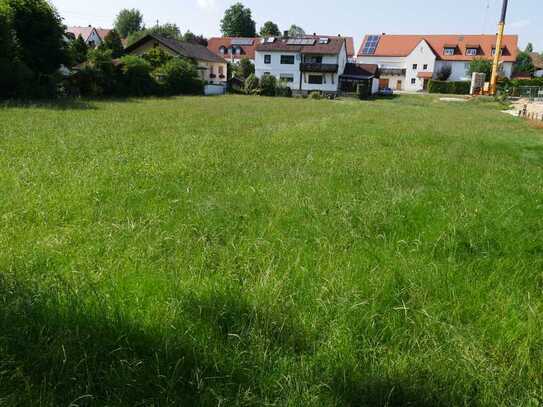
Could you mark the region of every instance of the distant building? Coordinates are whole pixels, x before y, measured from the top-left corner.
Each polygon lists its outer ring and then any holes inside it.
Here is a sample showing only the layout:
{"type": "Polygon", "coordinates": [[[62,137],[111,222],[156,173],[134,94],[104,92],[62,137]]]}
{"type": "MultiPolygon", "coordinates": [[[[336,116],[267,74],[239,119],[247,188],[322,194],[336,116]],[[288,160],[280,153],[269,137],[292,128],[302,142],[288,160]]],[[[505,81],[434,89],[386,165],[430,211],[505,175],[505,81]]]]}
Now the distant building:
{"type": "Polygon", "coordinates": [[[533,52],[530,55],[533,64],[535,68],[534,76],[537,77],[543,77],[543,54],[541,54],[533,52]]]}
{"type": "Polygon", "coordinates": [[[66,31],[71,36],[75,39],[81,36],[88,46],[93,48],[99,46],[104,40],[107,36],[113,29],[96,28],[89,25],[90,26],[84,27],[68,27],[66,31]]]}
{"type": "Polygon", "coordinates": [[[153,48],[159,47],[172,56],[183,57],[191,59],[197,64],[201,79],[210,84],[225,85],[227,81],[227,63],[223,58],[216,55],[207,48],[201,45],[179,41],[167,38],[154,34],[149,34],[125,48],[125,53],[140,56],[146,53],[153,48]]]}
{"type": "MultiPolygon", "coordinates": [[[[478,58],[492,60],[495,54],[496,35],[381,35],[367,35],[364,39],[357,57],[357,62],[365,64],[378,64],[380,73],[380,88],[391,88],[395,90],[421,91],[426,89],[429,80],[434,78],[445,67],[450,67],[451,71],[449,81],[469,81],[471,78],[468,71],[470,62],[478,58]]],[[[501,74],[506,77],[511,78],[518,51],[518,35],[506,35],[503,41],[501,74]]]]}
{"type": "Polygon", "coordinates": [[[214,37],[209,39],[207,48],[213,53],[231,63],[237,63],[242,59],[248,59],[254,63],[255,61],[255,51],[257,47],[261,43],[262,39],[257,37],[214,37]]]}

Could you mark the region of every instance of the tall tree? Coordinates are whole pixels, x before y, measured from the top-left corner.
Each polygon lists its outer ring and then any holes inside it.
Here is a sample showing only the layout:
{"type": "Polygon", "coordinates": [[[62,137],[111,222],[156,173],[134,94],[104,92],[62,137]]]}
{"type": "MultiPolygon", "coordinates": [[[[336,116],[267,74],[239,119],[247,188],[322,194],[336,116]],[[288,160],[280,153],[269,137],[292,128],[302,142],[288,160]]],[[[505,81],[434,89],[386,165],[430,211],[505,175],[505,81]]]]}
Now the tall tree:
{"type": "Polygon", "coordinates": [[[534,48],[532,43],[530,43],[532,42],[528,43],[525,49],[526,54],[527,53],[530,53],[534,52],[534,48]]]}
{"type": "Polygon", "coordinates": [[[143,15],[139,10],[135,9],[124,9],[119,12],[116,18],[114,26],[116,31],[122,38],[126,38],[131,34],[136,32],[141,31],[145,28],[143,24],[143,15]]]}
{"type": "Polygon", "coordinates": [[[484,73],[488,82],[491,76],[492,68],[492,61],[487,59],[479,58],[475,58],[470,62],[468,71],[470,75],[474,73],[484,73]]]}
{"type": "Polygon", "coordinates": [[[208,43],[208,40],[202,35],[197,35],[193,34],[190,30],[185,33],[183,37],[183,41],[190,43],[201,45],[207,47],[208,43]]]}
{"type": "Polygon", "coordinates": [[[535,67],[531,56],[529,52],[523,51],[525,52],[519,52],[516,60],[514,68],[515,72],[522,73],[527,73],[531,74],[535,71],[535,67]]]}
{"type": "Polygon", "coordinates": [[[305,35],[305,31],[300,27],[296,25],[292,24],[288,32],[290,38],[291,37],[301,37],[305,35]]]}
{"type": "Polygon", "coordinates": [[[127,39],[127,42],[129,45],[137,41],[142,38],[148,34],[154,34],[159,35],[165,38],[173,39],[178,40],[183,40],[183,36],[181,33],[181,31],[177,25],[173,23],[166,23],[161,25],[156,25],[152,27],[130,34],[127,39]]]}
{"type": "Polygon", "coordinates": [[[122,56],[124,51],[124,47],[121,39],[119,35],[116,30],[112,30],[104,39],[100,47],[106,49],[110,49],[112,52],[112,58],[118,58],[122,56]]]}
{"type": "Polygon", "coordinates": [[[271,21],[268,21],[264,23],[264,24],[261,28],[260,32],[260,36],[263,37],[277,37],[281,36],[281,33],[279,28],[278,25],[271,21]]]}
{"type": "Polygon", "coordinates": [[[72,63],[79,64],[86,61],[88,52],[88,46],[80,34],[75,40],[71,41],[70,46],[71,53],[72,59],[72,63]]]}
{"type": "Polygon", "coordinates": [[[245,37],[256,37],[256,24],[252,17],[252,13],[250,9],[245,7],[240,3],[236,3],[225,11],[224,17],[221,22],[221,30],[224,36],[245,37]]]}

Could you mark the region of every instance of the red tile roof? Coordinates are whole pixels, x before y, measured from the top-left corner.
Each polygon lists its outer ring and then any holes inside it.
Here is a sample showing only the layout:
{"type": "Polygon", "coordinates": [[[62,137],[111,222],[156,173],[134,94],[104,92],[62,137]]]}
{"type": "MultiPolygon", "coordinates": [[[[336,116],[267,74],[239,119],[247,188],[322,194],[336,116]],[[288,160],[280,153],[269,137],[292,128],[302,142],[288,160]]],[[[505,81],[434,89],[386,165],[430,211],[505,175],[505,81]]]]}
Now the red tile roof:
{"type": "MultiPolygon", "coordinates": [[[[358,56],[395,57],[405,57],[409,55],[421,41],[425,40],[429,45],[440,60],[453,61],[468,61],[478,58],[492,58],[492,51],[495,47],[496,39],[496,35],[381,35],[375,53],[371,55],[363,54],[362,51],[368,37],[366,36],[359,51],[358,56]],[[466,49],[474,45],[479,45],[477,56],[470,56],[466,55],[466,49]],[[444,55],[444,48],[449,47],[456,47],[455,55],[444,55]]],[[[502,59],[505,62],[515,62],[518,52],[518,35],[506,35],[504,38],[504,53],[502,59]]]]}
{"type": "Polygon", "coordinates": [[[207,48],[212,52],[221,57],[227,58],[228,59],[232,58],[236,60],[238,59],[247,58],[253,60],[255,59],[255,51],[257,47],[260,43],[262,39],[258,37],[252,38],[230,37],[213,37],[208,40],[208,44],[207,48]],[[234,54],[231,53],[232,41],[235,39],[251,40],[253,41],[252,45],[235,45],[235,47],[240,47],[242,51],[240,55],[234,54]],[[220,51],[221,47],[223,47],[228,51],[223,54],[220,51]]]}
{"type": "Polygon", "coordinates": [[[68,27],[66,31],[72,34],[77,38],[80,34],[82,37],[86,42],[94,29],[103,41],[107,35],[113,30],[111,29],[95,28],[91,26],[83,27],[79,27],[68,27]]]}
{"type": "Polygon", "coordinates": [[[314,36],[305,35],[302,39],[314,39],[315,41],[314,45],[298,45],[288,44],[287,40],[291,40],[291,38],[283,38],[285,37],[278,38],[272,43],[268,43],[264,42],[257,47],[257,51],[262,52],[270,51],[271,52],[275,51],[292,52],[300,52],[306,54],[315,54],[332,55],[339,54],[343,46],[346,42],[344,37],[314,36]],[[325,38],[329,39],[328,43],[322,45],[319,41],[320,38],[325,38]]]}

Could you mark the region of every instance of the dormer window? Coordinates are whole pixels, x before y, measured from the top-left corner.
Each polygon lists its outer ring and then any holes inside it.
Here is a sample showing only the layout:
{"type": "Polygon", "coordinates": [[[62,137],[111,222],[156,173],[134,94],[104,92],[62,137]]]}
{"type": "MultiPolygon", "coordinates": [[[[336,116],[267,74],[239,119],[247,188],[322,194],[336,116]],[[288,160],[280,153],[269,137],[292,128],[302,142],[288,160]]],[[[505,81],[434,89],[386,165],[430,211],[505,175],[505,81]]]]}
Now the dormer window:
{"type": "Polygon", "coordinates": [[[444,55],[449,56],[453,56],[455,54],[456,48],[454,47],[445,47],[444,50],[444,55]]]}
{"type": "MultiPolygon", "coordinates": [[[[491,53],[492,56],[495,56],[496,54],[496,49],[497,48],[493,47],[491,53]]],[[[502,50],[501,55],[504,55],[506,51],[506,47],[502,47],[502,50]]]]}
{"type": "Polygon", "coordinates": [[[477,56],[478,52],[478,49],[476,48],[467,48],[466,51],[466,55],[469,56],[477,56]]]}
{"type": "Polygon", "coordinates": [[[219,50],[220,53],[223,54],[227,53],[227,49],[223,46],[221,46],[219,50]]]}

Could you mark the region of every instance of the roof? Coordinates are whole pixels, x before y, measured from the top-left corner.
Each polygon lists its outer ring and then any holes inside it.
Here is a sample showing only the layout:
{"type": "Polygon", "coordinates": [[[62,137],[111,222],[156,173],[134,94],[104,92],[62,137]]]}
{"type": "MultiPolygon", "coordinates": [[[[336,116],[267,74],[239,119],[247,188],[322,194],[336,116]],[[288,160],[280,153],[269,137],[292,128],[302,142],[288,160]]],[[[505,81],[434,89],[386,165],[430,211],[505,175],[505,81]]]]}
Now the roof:
{"type": "Polygon", "coordinates": [[[315,39],[315,45],[293,45],[286,43],[290,38],[281,37],[276,39],[273,43],[268,43],[264,42],[259,45],[256,50],[260,52],[273,52],[277,51],[281,52],[298,52],[306,54],[318,54],[335,55],[340,53],[343,46],[346,43],[345,38],[341,37],[315,36],[309,36],[307,35],[300,38],[307,39],[315,39]],[[319,38],[328,38],[329,40],[327,44],[319,44],[319,38]]]}
{"type": "Polygon", "coordinates": [[[347,63],[344,71],[342,75],[344,77],[348,77],[365,78],[369,79],[373,77],[377,76],[378,70],[378,64],[359,64],[347,63]]]}
{"type": "Polygon", "coordinates": [[[233,54],[229,51],[224,54],[235,59],[239,59],[246,58],[253,60],[255,59],[255,51],[258,45],[260,44],[261,38],[255,37],[213,37],[208,40],[208,44],[207,48],[212,52],[217,55],[222,57],[223,55],[220,51],[221,47],[223,47],[227,50],[231,49],[232,46],[241,48],[241,54],[233,54]],[[232,42],[244,42],[235,40],[244,40],[247,42],[253,41],[251,45],[242,45],[232,44],[232,42]]]}
{"type": "Polygon", "coordinates": [[[130,53],[144,44],[149,41],[156,41],[180,56],[209,62],[226,63],[225,60],[212,52],[207,48],[198,44],[189,43],[163,37],[156,34],[148,34],[125,49],[125,53],[130,53]]]}
{"type": "Polygon", "coordinates": [[[433,72],[418,72],[417,75],[418,78],[425,79],[432,79],[433,77],[433,72]]]}
{"type": "MultiPolygon", "coordinates": [[[[368,37],[369,36],[365,36],[358,54],[358,56],[376,57],[406,57],[414,50],[421,41],[425,40],[436,55],[438,59],[448,61],[468,61],[478,58],[491,58],[496,42],[496,35],[385,35],[379,36],[379,41],[373,54],[363,54],[362,51],[368,37]],[[478,46],[478,53],[475,57],[466,55],[466,49],[474,46],[478,46]],[[443,50],[447,47],[455,47],[455,53],[452,55],[445,55],[443,50]]],[[[505,62],[515,62],[517,57],[518,49],[518,35],[506,35],[504,38],[504,51],[502,59],[505,62]]]]}
{"type": "Polygon", "coordinates": [[[103,41],[107,35],[113,30],[111,29],[96,28],[91,26],[83,27],[75,26],[73,27],[67,27],[66,32],[73,34],[77,39],[81,34],[83,40],[87,41],[94,29],[103,41]]]}
{"type": "Polygon", "coordinates": [[[538,70],[543,70],[543,54],[538,54],[540,53],[532,52],[534,53],[530,53],[530,56],[533,64],[537,71],[538,70]]]}
{"type": "Polygon", "coordinates": [[[351,58],[355,56],[354,38],[352,37],[344,37],[339,35],[337,36],[320,35],[319,38],[342,38],[345,40],[346,46],[346,50],[348,58],[351,58]]]}

